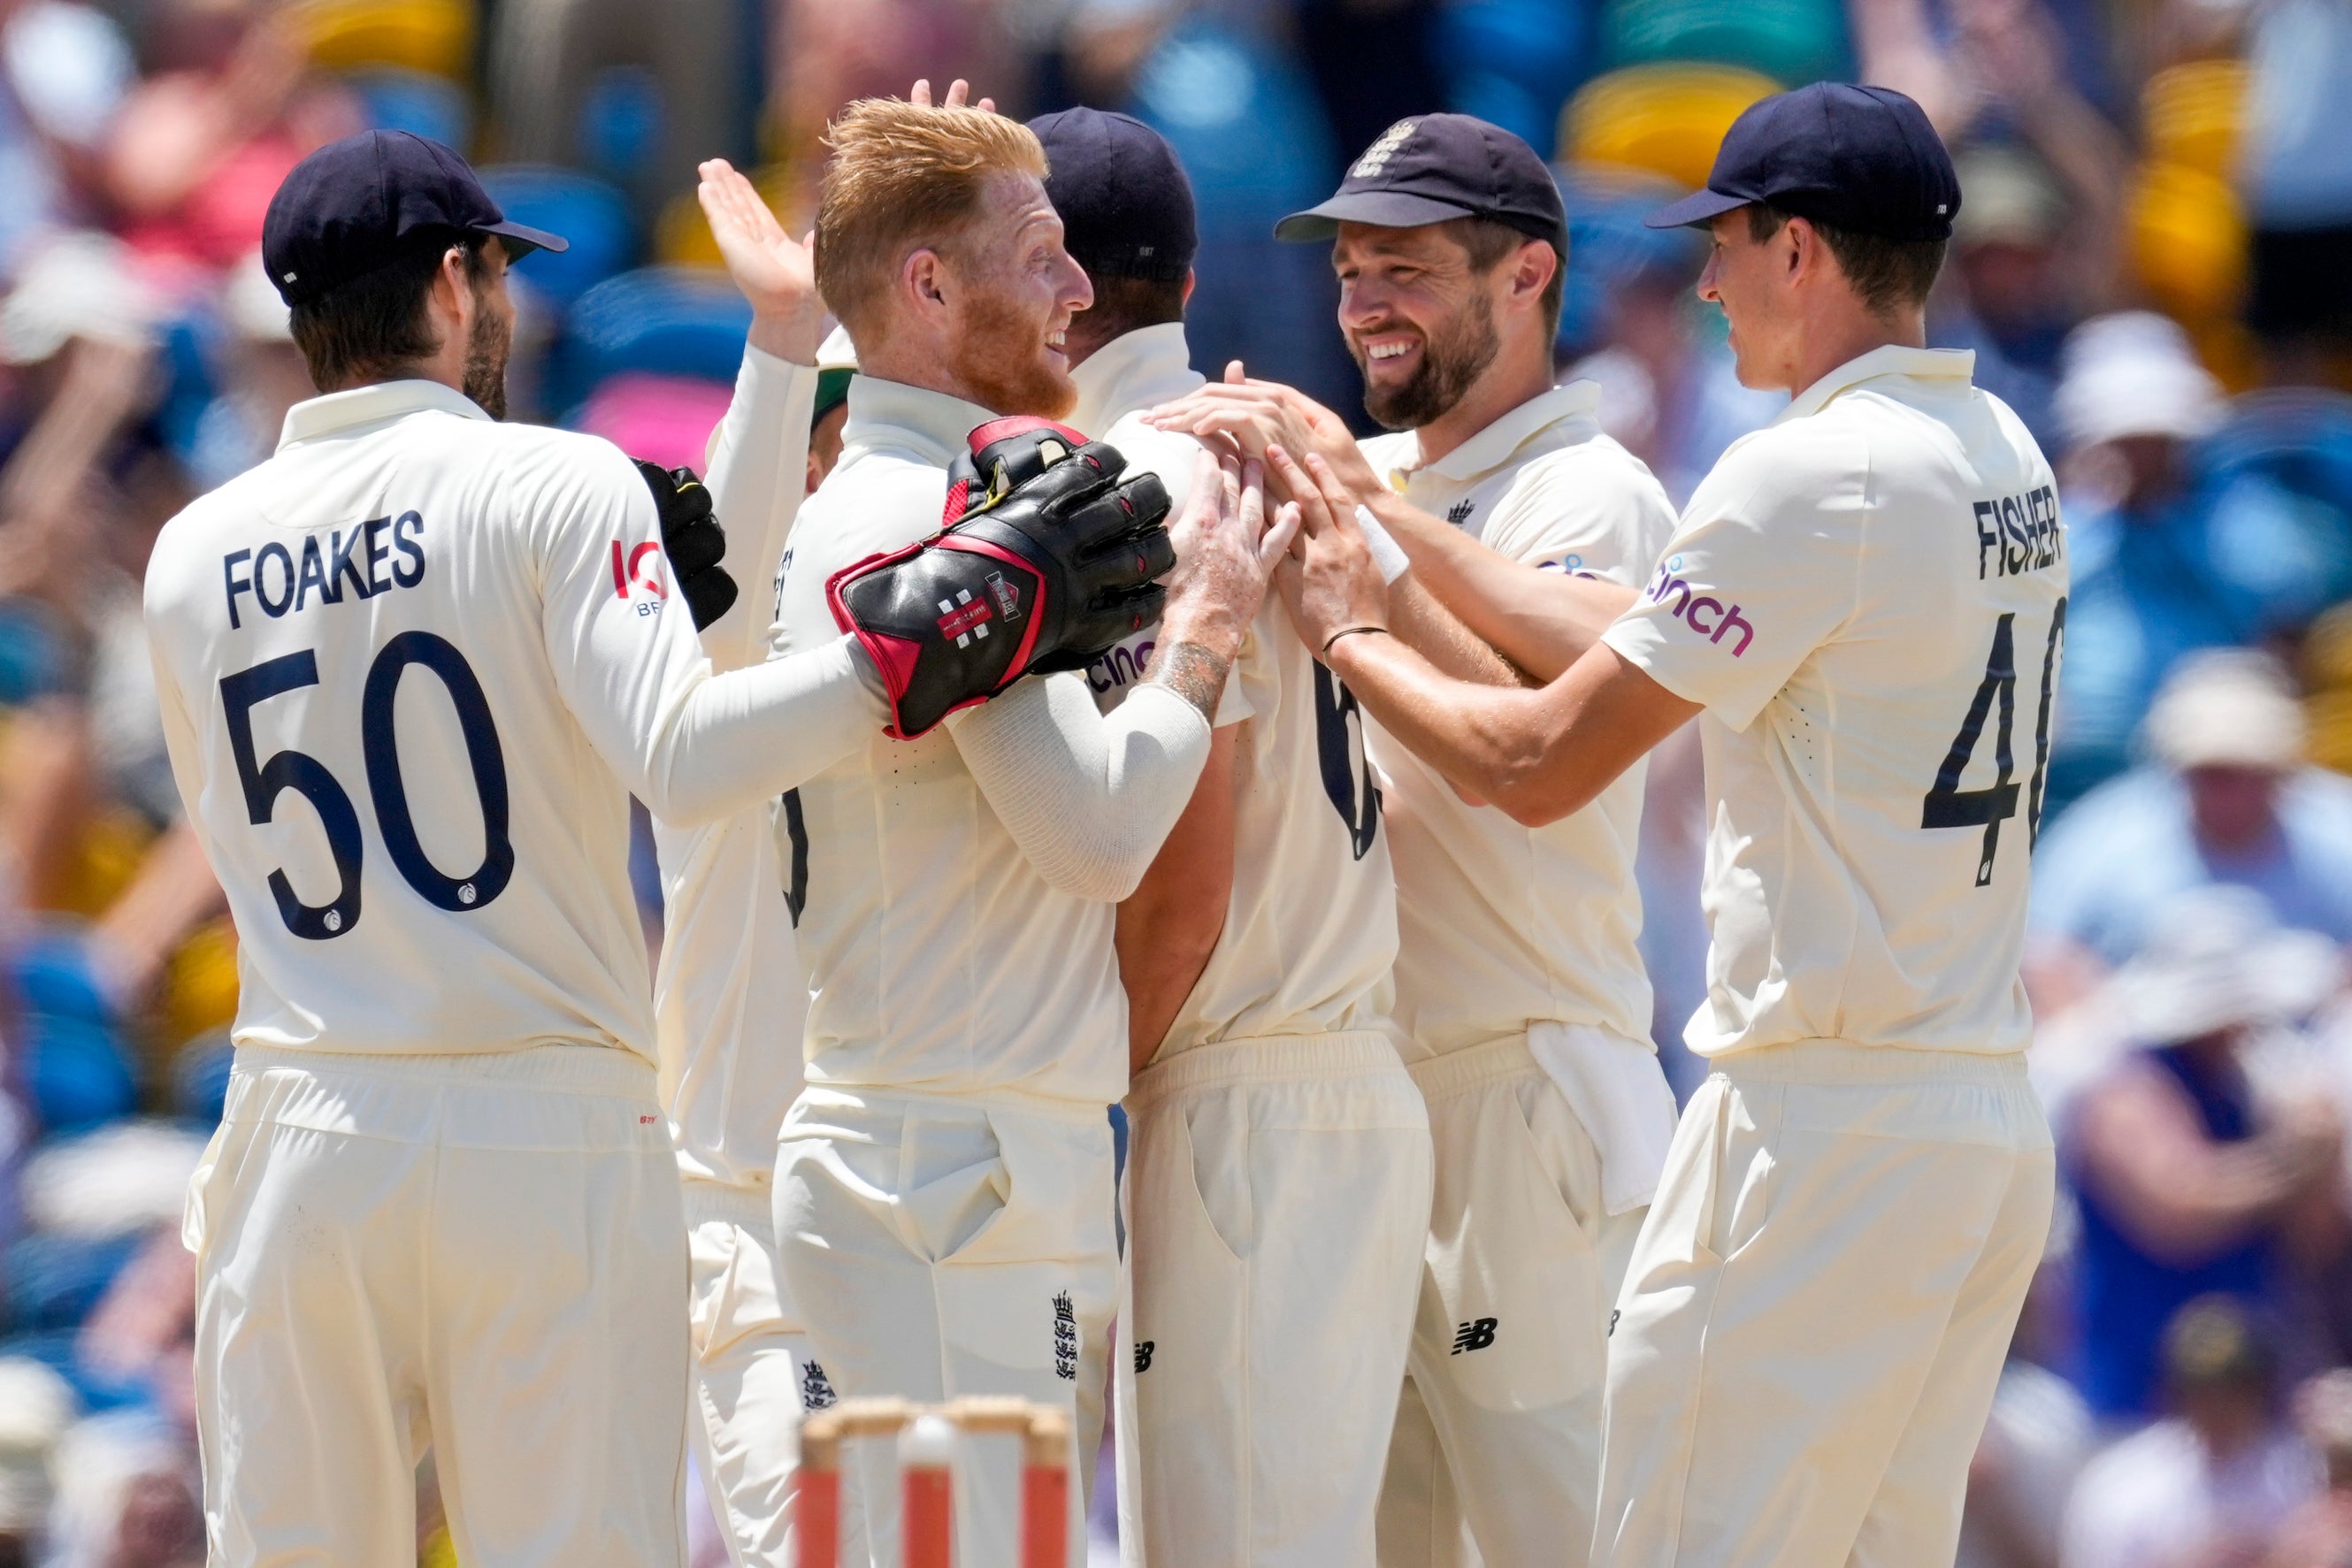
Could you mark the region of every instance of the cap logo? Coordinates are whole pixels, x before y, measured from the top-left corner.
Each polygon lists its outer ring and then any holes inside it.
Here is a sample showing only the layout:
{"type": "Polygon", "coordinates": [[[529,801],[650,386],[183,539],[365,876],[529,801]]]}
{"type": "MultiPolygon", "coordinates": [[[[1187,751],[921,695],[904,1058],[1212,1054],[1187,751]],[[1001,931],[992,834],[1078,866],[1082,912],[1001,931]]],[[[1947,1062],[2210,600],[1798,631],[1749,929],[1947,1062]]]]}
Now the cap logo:
{"type": "Polygon", "coordinates": [[[1349,178],[1368,179],[1379,176],[1396,152],[1412,136],[1420,122],[1419,116],[1398,120],[1374,141],[1349,170],[1349,178]]]}

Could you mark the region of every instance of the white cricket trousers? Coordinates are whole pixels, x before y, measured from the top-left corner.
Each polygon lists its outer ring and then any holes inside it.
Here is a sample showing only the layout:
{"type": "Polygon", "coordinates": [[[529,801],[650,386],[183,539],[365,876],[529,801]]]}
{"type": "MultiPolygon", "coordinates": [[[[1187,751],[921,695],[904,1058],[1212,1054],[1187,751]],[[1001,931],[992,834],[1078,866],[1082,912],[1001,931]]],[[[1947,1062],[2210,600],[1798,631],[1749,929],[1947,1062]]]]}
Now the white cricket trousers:
{"type": "Polygon", "coordinates": [[[2053,1141],[2021,1055],[1988,1056],[1808,1040],[1724,1056],[1685,1108],[1622,1295],[1610,1354],[1595,1568],[1920,1568],[1953,1561],[1968,1470],[2028,1284],[2042,1254],[2053,1198],[2053,1141]]]}
{"type": "MultiPolygon", "coordinates": [[[[1072,1568],[1085,1563],[1084,1509],[1102,1431],[1108,1335],[1118,1281],[1114,1152],[1107,1109],[1030,1097],[956,1097],[809,1086],[785,1116],[773,1194],[780,1259],[788,1297],[803,1315],[812,1346],[840,1397],[897,1396],[928,1403],[966,1395],[1010,1395],[1063,1406],[1075,1421],[1068,1553],[1072,1568]]],[[[1013,1564],[1018,1531],[1018,1445],[1001,1437],[969,1444],[956,1466],[957,1562],[964,1568],[1013,1564]]],[[[887,1442],[861,1442],[851,1447],[872,1563],[895,1568],[900,1561],[897,1460],[887,1442]]]]}
{"type": "Polygon", "coordinates": [[[1430,1210],[1432,1164],[1427,1111],[1388,1036],[1371,1032],[1227,1041],[1187,1051],[1139,1074],[1127,1102],[1130,1121],[1128,1204],[1133,1311],[1121,1333],[1120,1461],[1123,1490],[1134,1493],[1121,1524],[1151,1568],[1371,1568],[1378,1499],[1412,1326],[1430,1210]]]}
{"type": "MultiPolygon", "coordinates": [[[[691,1277],[690,1315],[695,1415],[688,1433],[734,1568],[793,1568],[793,1502],[800,1416],[835,1401],[827,1372],[811,1354],[804,1325],[781,1282],[770,1190],[688,1177],[683,1184],[691,1277]]],[[[843,1490],[842,1555],[852,1565],[863,1562],[864,1536],[852,1479],[843,1490]]]]}
{"type": "Polygon", "coordinates": [[[682,1300],[688,1281],[678,1177],[650,1065],[619,1048],[550,1045],[498,1054],[374,1056],[242,1047],[236,1051],[223,1121],[192,1183],[185,1234],[198,1259],[195,1376],[210,1562],[217,1568],[412,1568],[416,1558],[414,1469],[430,1446],[458,1557],[479,1568],[675,1565],[681,1562],[688,1345],[682,1300]]]}
{"type": "Polygon", "coordinates": [[[1609,1314],[1646,1211],[1605,1214],[1601,1152],[1567,1098],[1530,1054],[1524,1037],[1511,1037],[1413,1064],[1411,1074],[1426,1100],[1435,1158],[1435,1189],[1412,1349],[1380,1510],[1381,1568],[1580,1568],[1591,1533],[1599,1474],[1609,1314]]]}

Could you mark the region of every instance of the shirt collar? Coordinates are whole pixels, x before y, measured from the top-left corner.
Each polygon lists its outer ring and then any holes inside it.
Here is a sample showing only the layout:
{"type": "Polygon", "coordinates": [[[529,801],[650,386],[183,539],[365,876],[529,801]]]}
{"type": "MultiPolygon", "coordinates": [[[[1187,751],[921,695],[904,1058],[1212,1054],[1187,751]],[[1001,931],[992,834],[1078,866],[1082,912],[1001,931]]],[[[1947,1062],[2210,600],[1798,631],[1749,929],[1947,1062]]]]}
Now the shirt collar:
{"type": "Polygon", "coordinates": [[[404,380],[379,383],[319,396],[294,404],[285,414],[278,450],[298,443],[396,419],[415,412],[436,411],[490,423],[490,415],[461,392],[441,382],[425,380],[404,380]]]}
{"type": "Polygon", "coordinates": [[[1206,378],[1192,370],[1182,322],[1157,324],[1128,332],[1103,345],[1070,371],[1078,390],[1078,402],[1068,423],[1091,436],[1097,436],[1127,413],[1174,400],[1203,384],[1206,378]]]}
{"type": "Polygon", "coordinates": [[[987,409],[946,393],[860,373],[851,382],[843,435],[845,447],[912,436],[919,444],[933,449],[932,461],[943,467],[966,452],[966,439],[971,430],[999,416],[987,409]]]}
{"type": "Polygon", "coordinates": [[[1774,421],[1773,424],[1819,413],[1840,394],[1871,380],[1886,376],[1973,381],[1974,350],[1918,349],[1891,343],[1873,350],[1837,368],[1798,394],[1774,421]]]}
{"type": "Polygon", "coordinates": [[[1579,381],[1551,388],[1506,413],[1442,457],[1424,465],[1419,460],[1417,434],[1412,457],[1398,469],[1407,475],[1423,469],[1458,483],[1471,483],[1502,467],[1523,444],[1541,432],[1567,420],[1596,413],[1601,389],[1592,381],[1579,381]]]}

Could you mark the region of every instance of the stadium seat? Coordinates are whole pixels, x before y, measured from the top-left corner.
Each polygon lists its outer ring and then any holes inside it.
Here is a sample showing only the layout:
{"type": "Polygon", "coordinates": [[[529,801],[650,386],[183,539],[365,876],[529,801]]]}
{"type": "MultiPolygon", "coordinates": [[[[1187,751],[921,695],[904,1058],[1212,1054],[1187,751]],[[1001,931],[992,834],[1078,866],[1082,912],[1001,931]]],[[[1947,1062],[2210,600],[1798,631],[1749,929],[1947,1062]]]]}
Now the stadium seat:
{"type": "Polygon", "coordinates": [[[2142,122],[2149,156],[2224,180],[2233,177],[2243,128],[2250,68],[2242,60],[2210,59],[2184,62],[2152,75],[2141,92],[2142,122]]]}
{"type": "Polygon", "coordinates": [[[1685,190],[1703,185],[1725,131],[1748,105],[1780,89],[1774,79],[1735,67],[1687,64],[1631,66],[1589,81],[1563,110],[1559,141],[1563,162],[1631,168],[1662,175],[1685,190]]]}
{"type": "Polygon", "coordinates": [[[69,930],[42,931],[22,944],[13,957],[14,977],[22,1009],[23,1073],[36,1115],[51,1134],[87,1129],[129,1113],[136,1105],[137,1087],[133,1068],[80,937],[69,930]]]}
{"type": "Polygon", "coordinates": [[[2247,267],[2247,230],[2237,194],[2227,182],[2185,164],[2151,161],[2139,165],[2127,195],[2127,252],[2140,282],[2165,310],[2191,320],[2211,319],[2235,311],[2243,295],[2247,267]]]}
{"type": "Polygon", "coordinates": [[[559,309],[569,307],[585,292],[631,266],[638,257],[638,232],[627,198],[618,188],[592,175],[551,165],[502,164],[480,169],[482,183],[510,220],[559,235],[570,243],[567,251],[537,253],[526,263],[523,275],[531,287],[559,309]]]}
{"type": "Polygon", "coordinates": [[[1843,5],[1839,0],[1609,0],[1601,25],[1601,58],[1619,66],[1667,61],[1701,61],[1744,68],[1783,82],[1850,78],[1853,70],[1843,5]]]}
{"type": "Polygon", "coordinates": [[[362,104],[371,129],[405,131],[463,151],[471,142],[474,114],[471,99],[463,89],[443,77],[398,68],[385,68],[352,72],[343,79],[362,104]]]}
{"type": "Polygon", "coordinates": [[[344,72],[389,66],[455,79],[465,78],[472,64],[477,17],[471,0],[293,0],[286,10],[315,64],[344,72]]]}
{"type": "Polygon", "coordinates": [[[608,378],[597,386],[572,421],[574,427],[611,441],[633,458],[653,462],[666,468],[685,465],[699,471],[705,468],[709,439],[725,413],[733,392],[732,382],[696,377],[626,372],[608,378]]]}
{"type": "Polygon", "coordinates": [[[565,333],[551,360],[548,402],[552,408],[572,409],[609,377],[629,372],[692,378],[731,385],[740,365],[751,319],[751,308],[722,273],[688,267],[648,267],[610,277],[581,296],[569,313],[565,333]]]}

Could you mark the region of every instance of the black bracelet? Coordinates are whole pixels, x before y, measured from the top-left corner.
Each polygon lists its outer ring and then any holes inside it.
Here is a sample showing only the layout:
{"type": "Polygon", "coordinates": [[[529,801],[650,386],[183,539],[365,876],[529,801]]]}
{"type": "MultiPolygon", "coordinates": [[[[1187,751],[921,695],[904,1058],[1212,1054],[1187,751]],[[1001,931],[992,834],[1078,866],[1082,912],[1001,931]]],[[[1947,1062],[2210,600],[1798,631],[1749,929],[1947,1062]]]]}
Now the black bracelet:
{"type": "Polygon", "coordinates": [[[1349,635],[1361,633],[1372,633],[1390,634],[1387,627],[1376,625],[1358,625],[1341,629],[1331,635],[1322,646],[1322,651],[1326,655],[1337,642],[1349,635]]]}

